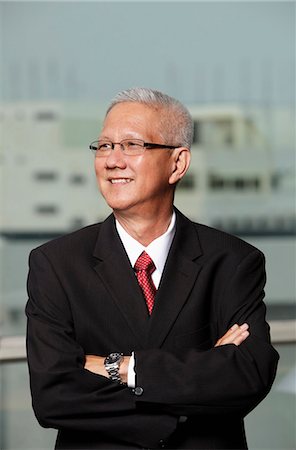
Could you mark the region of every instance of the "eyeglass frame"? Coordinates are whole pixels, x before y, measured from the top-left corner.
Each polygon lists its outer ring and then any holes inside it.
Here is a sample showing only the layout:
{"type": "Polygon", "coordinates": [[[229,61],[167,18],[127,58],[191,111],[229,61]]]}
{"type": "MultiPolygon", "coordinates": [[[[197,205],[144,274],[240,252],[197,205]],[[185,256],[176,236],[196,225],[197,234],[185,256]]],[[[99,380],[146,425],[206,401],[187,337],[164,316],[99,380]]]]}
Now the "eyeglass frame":
{"type": "MultiPolygon", "coordinates": [[[[105,142],[106,143],[111,144],[110,153],[106,154],[105,156],[106,156],[110,155],[112,150],[114,150],[115,146],[116,145],[120,145],[121,149],[121,150],[125,155],[124,146],[121,144],[126,141],[138,142],[142,144],[143,152],[139,153],[138,154],[139,155],[144,154],[145,150],[148,149],[175,149],[179,147],[180,146],[174,146],[165,144],[151,143],[146,142],[140,139],[132,139],[128,138],[118,142],[114,142],[107,140],[96,140],[92,142],[89,145],[89,149],[95,153],[98,151],[98,148],[94,147],[93,144],[101,142],[105,142]]],[[[129,156],[137,156],[137,154],[134,155],[126,155],[129,156]]],[[[104,152],[102,152],[102,156],[104,156],[104,152]]]]}

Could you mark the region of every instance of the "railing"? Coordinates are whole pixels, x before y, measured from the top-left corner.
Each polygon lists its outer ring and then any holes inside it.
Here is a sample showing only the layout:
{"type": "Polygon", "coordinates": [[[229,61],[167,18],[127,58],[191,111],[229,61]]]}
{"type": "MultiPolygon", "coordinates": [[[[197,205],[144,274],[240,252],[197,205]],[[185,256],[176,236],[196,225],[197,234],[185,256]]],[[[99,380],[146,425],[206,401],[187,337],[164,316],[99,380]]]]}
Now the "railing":
{"type": "MultiPolygon", "coordinates": [[[[0,338],[0,363],[11,362],[25,361],[26,359],[25,336],[11,336],[0,338]]],[[[271,339],[273,344],[292,343],[296,342],[296,320],[275,320],[269,322],[271,330],[271,339]]]]}

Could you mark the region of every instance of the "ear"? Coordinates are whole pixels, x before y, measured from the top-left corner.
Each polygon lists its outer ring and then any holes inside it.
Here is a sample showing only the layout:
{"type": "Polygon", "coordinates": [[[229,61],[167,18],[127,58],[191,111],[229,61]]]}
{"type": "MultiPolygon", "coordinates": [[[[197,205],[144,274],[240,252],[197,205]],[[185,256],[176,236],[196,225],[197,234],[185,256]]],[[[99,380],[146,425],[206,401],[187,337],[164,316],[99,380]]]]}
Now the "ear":
{"type": "Polygon", "coordinates": [[[176,184],[186,173],[189,167],[191,158],[191,154],[189,149],[185,147],[180,147],[175,149],[173,155],[172,154],[173,162],[173,170],[170,176],[169,181],[170,184],[176,184]]]}

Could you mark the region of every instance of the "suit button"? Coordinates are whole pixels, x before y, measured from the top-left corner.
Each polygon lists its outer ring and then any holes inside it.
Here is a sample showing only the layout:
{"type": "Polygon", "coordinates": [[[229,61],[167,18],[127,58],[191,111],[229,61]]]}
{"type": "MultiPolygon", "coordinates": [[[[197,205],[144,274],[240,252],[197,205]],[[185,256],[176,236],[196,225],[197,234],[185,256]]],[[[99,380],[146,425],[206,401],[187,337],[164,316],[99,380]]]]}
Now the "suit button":
{"type": "Polygon", "coordinates": [[[158,444],[158,447],[161,448],[165,448],[166,446],[166,442],[164,440],[160,440],[158,444]]]}
{"type": "Polygon", "coordinates": [[[139,387],[134,388],[133,391],[135,395],[140,396],[142,395],[144,391],[143,388],[138,386],[139,387]]]}
{"type": "Polygon", "coordinates": [[[188,419],[188,417],[186,416],[180,416],[179,419],[178,423],[179,421],[180,425],[182,423],[186,423],[188,419]]]}

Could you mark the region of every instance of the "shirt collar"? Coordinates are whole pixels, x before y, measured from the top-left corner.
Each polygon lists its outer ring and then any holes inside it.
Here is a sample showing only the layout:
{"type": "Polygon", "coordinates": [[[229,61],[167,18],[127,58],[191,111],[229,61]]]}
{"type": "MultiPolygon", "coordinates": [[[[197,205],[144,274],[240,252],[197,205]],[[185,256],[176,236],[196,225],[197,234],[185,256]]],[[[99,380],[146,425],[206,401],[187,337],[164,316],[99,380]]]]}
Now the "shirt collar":
{"type": "Polygon", "coordinates": [[[174,210],[173,212],[170,224],[166,232],[154,240],[146,247],[144,246],[131,236],[127,232],[116,219],[116,225],[117,231],[123,244],[132,266],[133,268],[136,261],[142,252],[146,251],[152,259],[157,269],[162,273],[175,232],[176,226],[176,215],[174,210]]]}

